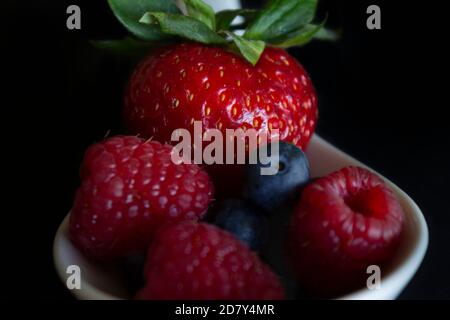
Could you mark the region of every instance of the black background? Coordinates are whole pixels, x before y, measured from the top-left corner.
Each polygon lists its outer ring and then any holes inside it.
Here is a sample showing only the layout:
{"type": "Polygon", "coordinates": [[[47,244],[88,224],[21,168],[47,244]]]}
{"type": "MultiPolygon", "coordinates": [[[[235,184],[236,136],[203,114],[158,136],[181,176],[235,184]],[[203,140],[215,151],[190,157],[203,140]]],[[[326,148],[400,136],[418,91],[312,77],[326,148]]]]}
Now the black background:
{"type": "MultiPolygon", "coordinates": [[[[85,149],[89,144],[102,139],[109,129],[114,133],[121,133],[120,116],[122,90],[132,66],[131,61],[95,51],[87,40],[112,38],[124,35],[124,31],[107,7],[106,1],[58,1],[42,0],[30,2],[5,1],[2,10],[2,108],[2,205],[0,221],[3,251],[1,260],[2,298],[40,298],[65,299],[71,297],[56,277],[52,259],[52,240],[58,225],[70,209],[73,195],[78,183],[78,167],[85,149]],[[66,28],[66,7],[70,4],[79,4],[82,12],[82,29],[71,31],[66,28]]],[[[320,0],[319,17],[329,16],[327,25],[344,30],[339,43],[314,42],[303,48],[290,50],[310,73],[319,95],[320,120],[317,132],[337,146],[391,179],[411,196],[423,211],[430,228],[430,244],[424,263],[400,299],[450,299],[450,211],[447,182],[450,178],[449,123],[445,110],[448,106],[448,99],[440,99],[447,92],[448,78],[440,59],[446,56],[439,45],[445,40],[438,32],[446,12],[431,2],[426,6],[409,1],[368,1],[320,0]],[[371,30],[365,28],[368,4],[378,4],[382,11],[382,30],[371,30]]],[[[259,1],[245,1],[247,5],[256,6],[259,1]]]]}

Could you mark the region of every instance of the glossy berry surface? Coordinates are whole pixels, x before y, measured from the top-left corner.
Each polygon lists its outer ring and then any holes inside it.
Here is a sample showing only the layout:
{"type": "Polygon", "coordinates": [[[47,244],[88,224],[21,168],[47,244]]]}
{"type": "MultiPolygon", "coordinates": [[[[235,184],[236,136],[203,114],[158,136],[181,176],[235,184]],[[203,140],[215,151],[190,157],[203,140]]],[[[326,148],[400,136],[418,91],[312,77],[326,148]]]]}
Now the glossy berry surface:
{"type": "MultiPolygon", "coordinates": [[[[194,121],[201,121],[203,130],[217,128],[223,133],[228,129],[246,129],[253,128],[259,134],[271,134],[273,129],[278,129],[281,140],[289,141],[301,148],[305,148],[315,129],[317,118],[317,96],[311,80],[303,67],[284,50],[271,47],[266,48],[257,64],[253,66],[239,56],[218,47],[211,47],[196,43],[184,43],[165,47],[152,53],[139,64],[130,78],[125,95],[124,114],[125,123],[130,132],[145,137],[150,137],[163,142],[170,142],[172,133],[179,128],[189,129],[192,134],[194,121]]],[[[233,192],[227,186],[231,185],[238,186],[241,179],[241,168],[237,165],[214,165],[207,168],[214,182],[218,197],[238,196],[239,191],[233,192]]]]}
{"type": "Polygon", "coordinates": [[[265,217],[267,214],[261,209],[255,206],[251,203],[247,201],[239,199],[227,199],[215,205],[212,214],[211,222],[220,228],[229,232],[244,243],[251,249],[257,251],[265,241],[266,235],[265,236],[266,221],[265,217]]]}
{"type": "Polygon", "coordinates": [[[244,196],[252,201],[259,206],[269,211],[280,207],[290,202],[308,182],[310,177],[310,169],[308,159],[301,149],[292,144],[286,142],[280,141],[278,155],[273,152],[270,145],[267,146],[267,153],[270,158],[271,164],[265,164],[260,161],[256,164],[252,164],[246,165],[244,172],[244,196]],[[278,162],[278,170],[276,174],[270,175],[263,175],[260,169],[269,167],[278,162]]]}
{"type": "Polygon", "coordinates": [[[277,128],[280,132],[280,139],[291,142],[302,148],[307,145],[315,128],[317,116],[317,97],[310,79],[304,68],[284,50],[269,47],[265,50],[256,66],[251,65],[240,57],[223,49],[194,43],[185,43],[167,47],[147,57],[135,70],[131,77],[125,97],[124,117],[129,129],[134,133],[168,142],[173,131],[178,128],[192,129],[194,120],[201,121],[204,128],[217,128],[225,132],[225,129],[253,128],[260,132],[277,128]]]}
{"type": "Polygon", "coordinates": [[[209,224],[203,223],[185,222],[180,224],[164,227],[157,235],[149,251],[145,271],[146,285],[137,295],[137,299],[162,299],[189,300],[204,299],[235,300],[250,299],[259,300],[284,298],[283,290],[276,275],[244,244],[229,233],[209,224]]]}
{"type": "Polygon", "coordinates": [[[368,277],[366,270],[369,265],[376,265],[381,266],[393,256],[399,243],[404,220],[404,214],[401,206],[392,190],[375,174],[365,169],[357,167],[346,167],[325,177],[318,179],[306,187],[302,194],[301,199],[293,215],[290,230],[290,239],[288,243],[295,271],[302,286],[311,293],[321,296],[330,296],[343,293],[349,290],[364,286],[368,277]]]}
{"type": "Polygon", "coordinates": [[[91,257],[101,259],[121,257],[146,250],[157,229],[166,223],[199,219],[204,215],[212,198],[213,188],[207,173],[195,165],[182,164],[177,165],[172,162],[171,155],[172,147],[155,141],[148,141],[132,136],[117,136],[93,145],[86,151],[81,168],[81,185],[77,191],[70,217],[70,238],[86,254],[91,257]]]}

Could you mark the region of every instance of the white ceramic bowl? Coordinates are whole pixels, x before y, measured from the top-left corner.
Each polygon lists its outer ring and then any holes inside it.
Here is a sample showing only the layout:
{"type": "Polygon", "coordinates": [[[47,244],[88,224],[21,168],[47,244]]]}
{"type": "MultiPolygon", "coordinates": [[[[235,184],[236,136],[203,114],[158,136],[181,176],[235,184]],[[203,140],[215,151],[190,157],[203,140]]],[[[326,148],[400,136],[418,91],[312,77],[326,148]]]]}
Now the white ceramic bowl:
{"type": "MultiPolygon", "coordinates": [[[[425,254],[428,243],[428,231],[426,223],[421,211],[411,198],[390,181],[384,178],[386,182],[394,191],[400,201],[406,215],[404,231],[399,249],[391,261],[382,271],[381,285],[379,289],[362,289],[337,298],[354,300],[361,299],[395,299],[410,281],[421,263],[425,254]]],[[[88,260],[71,243],[68,236],[68,228],[69,216],[65,217],[55,236],[53,252],[56,269],[61,280],[65,283],[69,275],[66,272],[68,266],[73,265],[79,266],[81,270],[81,289],[74,289],[70,291],[79,299],[125,299],[130,298],[120,277],[116,265],[102,264],[88,260]]],[[[366,166],[333,146],[315,134],[306,152],[310,162],[313,177],[323,176],[348,165],[366,166]]]]}

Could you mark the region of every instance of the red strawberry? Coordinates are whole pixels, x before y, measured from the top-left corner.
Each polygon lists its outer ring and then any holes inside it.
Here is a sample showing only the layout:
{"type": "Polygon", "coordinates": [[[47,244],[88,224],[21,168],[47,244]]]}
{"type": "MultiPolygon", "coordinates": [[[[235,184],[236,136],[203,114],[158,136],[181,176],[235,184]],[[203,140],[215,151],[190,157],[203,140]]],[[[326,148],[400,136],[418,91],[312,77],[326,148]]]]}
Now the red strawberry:
{"type": "Polygon", "coordinates": [[[283,290],[275,274],[252,252],[245,245],[227,232],[205,223],[186,222],[160,229],[149,251],[145,271],[146,285],[138,294],[138,299],[173,299],[177,300],[210,299],[228,300],[235,299],[250,299],[254,300],[269,299],[280,299],[284,297],[283,290]]]}
{"type": "Polygon", "coordinates": [[[254,128],[261,132],[272,128],[280,130],[280,139],[293,143],[302,148],[306,147],[315,128],[317,117],[317,97],[309,76],[301,65],[284,50],[269,47],[265,49],[257,64],[253,66],[240,57],[221,48],[205,46],[197,43],[186,43],[163,48],[147,57],[136,69],[130,80],[125,98],[124,117],[129,129],[133,132],[162,141],[169,142],[173,131],[178,128],[186,128],[191,129],[194,121],[201,121],[204,129],[217,127],[225,133],[225,129],[254,128]]]}
{"type": "Polygon", "coordinates": [[[70,219],[70,234],[72,241],[88,255],[95,258],[115,258],[146,250],[157,229],[166,223],[199,219],[204,215],[211,200],[213,189],[207,174],[195,165],[175,165],[171,160],[171,146],[154,141],[145,141],[134,136],[114,137],[93,145],[86,152],[81,169],[82,184],[77,192],[70,219]]]}
{"type": "MultiPolygon", "coordinates": [[[[218,128],[225,134],[225,129],[254,128],[260,133],[267,133],[271,128],[279,130],[281,140],[291,142],[302,148],[306,147],[314,131],[317,118],[317,101],[316,94],[310,79],[303,67],[283,49],[267,48],[262,55],[257,65],[253,66],[240,57],[221,48],[209,47],[200,44],[190,43],[177,45],[162,49],[146,58],[136,69],[130,80],[125,98],[124,118],[131,132],[169,142],[173,131],[178,128],[185,128],[193,131],[193,121],[202,121],[203,130],[210,128],[218,128]]],[[[220,197],[228,196],[239,193],[239,188],[229,186],[240,186],[241,168],[237,165],[217,165],[208,167],[220,197]]]]}
{"type": "MultiPolygon", "coordinates": [[[[129,82],[125,97],[124,119],[129,131],[169,143],[173,131],[180,128],[192,130],[194,121],[201,121],[203,129],[220,129],[223,133],[228,129],[255,129],[257,133],[271,136],[277,128],[280,140],[292,143],[303,149],[307,146],[315,129],[317,118],[317,96],[309,76],[299,62],[289,55],[283,48],[304,45],[315,37],[330,40],[336,39],[336,33],[323,28],[323,23],[313,23],[318,2],[295,3],[288,1],[270,1],[259,10],[233,10],[217,12],[203,1],[185,1],[183,13],[171,0],[159,4],[135,5],[121,1],[112,1],[110,6],[117,19],[135,36],[136,40],[128,39],[124,42],[108,42],[114,48],[144,48],[159,42],[173,44],[155,50],[137,66],[129,82]],[[232,23],[238,15],[243,21],[238,25],[232,23]]],[[[240,166],[213,166],[208,168],[214,179],[216,188],[231,191],[241,184],[240,166]]],[[[232,156],[224,150],[224,158],[232,156]]]]}
{"type": "Polygon", "coordinates": [[[364,286],[369,275],[366,272],[368,265],[381,265],[391,258],[397,248],[403,226],[404,216],[401,206],[393,193],[377,175],[365,169],[354,167],[347,167],[315,181],[305,188],[294,214],[292,221],[289,246],[296,273],[303,287],[314,294],[327,296],[342,293],[351,289],[364,286]]]}

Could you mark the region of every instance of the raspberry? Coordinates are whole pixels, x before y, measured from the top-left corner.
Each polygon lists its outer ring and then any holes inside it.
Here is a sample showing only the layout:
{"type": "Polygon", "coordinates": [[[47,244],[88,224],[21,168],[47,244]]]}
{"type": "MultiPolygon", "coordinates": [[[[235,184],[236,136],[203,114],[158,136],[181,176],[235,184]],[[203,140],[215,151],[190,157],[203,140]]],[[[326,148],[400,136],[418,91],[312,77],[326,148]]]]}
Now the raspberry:
{"type": "Polygon", "coordinates": [[[364,285],[367,278],[366,270],[369,265],[381,265],[391,258],[397,248],[401,234],[404,218],[404,213],[394,194],[377,175],[365,169],[354,167],[347,167],[315,181],[306,187],[302,194],[300,203],[296,207],[292,220],[289,245],[291,258],[300,283],[310,293],[320,296],[333,296],[364,285]]]}
{"type": "Polygon", "coordinates": [[[211,299],[217,300],[236,299],[253,299],[257,300],[268,299],[282,299],[285,295],[276,275],[244,244],[227,232],[207,223],[185,222],[179,224],[166,227],[160,230],[150,248],[144,273],[146,280],[146,285],[138,294],[138,299],[172,299],[176,300],[211,299]]]}
{"type": "Polygon", "coordinates": [[[116,258],[146,250],[157,229],[166,223],[200,219],[204,215],[212,198],[213,188],[207,174],[195,165],[182,164],[176,165],[171,160],[171,146],[154,141],[146,141],[133,136],[117,136],[93,145],[86,152],[81,168],[81,185],[77,192],[71,213],[70,224],[70,235],[73,242],[90,257],[101,259],[116,258]]]}

